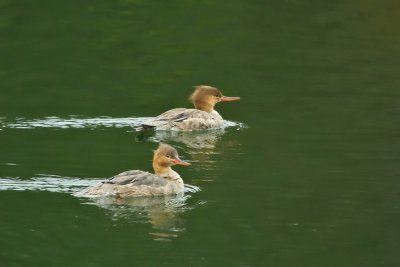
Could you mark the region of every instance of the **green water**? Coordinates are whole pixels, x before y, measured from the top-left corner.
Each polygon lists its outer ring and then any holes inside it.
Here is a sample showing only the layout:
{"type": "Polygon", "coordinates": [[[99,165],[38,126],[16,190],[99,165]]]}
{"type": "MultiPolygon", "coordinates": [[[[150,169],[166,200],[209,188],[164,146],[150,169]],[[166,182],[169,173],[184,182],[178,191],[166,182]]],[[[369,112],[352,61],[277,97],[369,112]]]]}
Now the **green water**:
{"type": "Polygon", "coordinates": [[[386,0],[310,1],[149,1],[133,0],[101,1],[28,1],[0,0],[0,251],[0,266],[227,266],[333,266],[399,266],[400,232],[400,134],[400,56],[400,2],[386,0]],[[128,169],[151,170],[151,155],[160,139],[172,144],[192,166],[175,168],[189,186],[184,198],[141,200],[123,205],[96,202],[72,196],[77,189],[128,169]],[[172,107],[191,107],[186,100],[194,85],[208,84],[218,87],[228,96],[241,96],[241,102],[219,104],[216,109],[232,124],[222,132],[185,134],[181,136],[139,135],[130,127],[145,117],[155,116],[172,107]]]}

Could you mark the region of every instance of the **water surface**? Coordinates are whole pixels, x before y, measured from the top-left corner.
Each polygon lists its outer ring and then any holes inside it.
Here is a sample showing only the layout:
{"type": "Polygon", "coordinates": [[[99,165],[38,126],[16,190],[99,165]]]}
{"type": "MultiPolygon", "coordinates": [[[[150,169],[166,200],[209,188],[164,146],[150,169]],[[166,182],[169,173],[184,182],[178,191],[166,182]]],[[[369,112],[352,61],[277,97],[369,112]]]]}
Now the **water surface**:
{"type": "Polygon", "coordinates": [[[115,265],[160,266],[372,266],[399,266],[400,168],[400,108],[400,60],[399,3],[395,1],[360,0],[338,1],[127,1],[28,1],[0,0],[0,81],[0,200],[3,204],[0,210],[0,262],[5,266],[106,266],[115,265]],[[160,141],[169,143],[177,148],[182,158],[192,163],[190,167],[175,167],[189,187],[183,196],[119,203],[78,198],[72,194],[77,190],[128,169],[151,170],[152,152],[160,141]],[[242,96],[239,102],[218,104],[217,109],[228,122],[227,127],[218,131],[191,133],[137,133],[133,126],[170,108],[191,106],[187,99],[195,85],[208,84],[219,87],[225,95],[242,96]]]}

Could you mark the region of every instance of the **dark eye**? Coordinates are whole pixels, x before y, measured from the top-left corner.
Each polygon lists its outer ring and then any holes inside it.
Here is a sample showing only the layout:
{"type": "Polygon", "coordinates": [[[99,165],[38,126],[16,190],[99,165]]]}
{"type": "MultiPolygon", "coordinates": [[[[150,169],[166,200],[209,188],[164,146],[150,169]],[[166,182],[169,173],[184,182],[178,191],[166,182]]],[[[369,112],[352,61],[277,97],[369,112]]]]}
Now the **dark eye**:
{"type": "Polygon", "coordinates": [[[171,158],[171,156],[169,155],[167,155],[167,158],[171,158]]]}

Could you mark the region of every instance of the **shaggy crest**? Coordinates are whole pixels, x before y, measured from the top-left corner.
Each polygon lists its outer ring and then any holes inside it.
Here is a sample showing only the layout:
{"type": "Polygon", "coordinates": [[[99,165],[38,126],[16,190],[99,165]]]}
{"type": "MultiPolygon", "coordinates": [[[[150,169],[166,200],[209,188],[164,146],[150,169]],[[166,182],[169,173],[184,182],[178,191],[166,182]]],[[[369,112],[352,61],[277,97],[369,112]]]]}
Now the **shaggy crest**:
{"type": "Polygon", "coordinates": [[[215,103],[210,103],[210,96],[221,97],[222,97],[222,94],[217,88],[205,85],[195,86],[196,90],[190,95],[189,100],[192,102],[196,109],[205,110],[209,110],[211,105],[211,110],[215,103]]]}
{"type": "Polygon", "coordinates": [[[169,157],[173,159],[177,159],[178,157],[178,153],[176,149],[169,145],[168,144],[160,143],[160,144],[156,151],[155,150],[155,154],[159,155],[160,156],[164,156],[162,155],[169,157]]]}

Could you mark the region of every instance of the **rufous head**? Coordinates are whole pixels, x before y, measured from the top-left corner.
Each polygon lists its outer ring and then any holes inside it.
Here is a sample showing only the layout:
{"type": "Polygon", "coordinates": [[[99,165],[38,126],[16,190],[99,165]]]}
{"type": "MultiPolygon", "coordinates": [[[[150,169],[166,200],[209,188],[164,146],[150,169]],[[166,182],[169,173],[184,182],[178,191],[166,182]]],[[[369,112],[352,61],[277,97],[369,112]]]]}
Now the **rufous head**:
{"type": "Polygon", "coordinates": [[[153,160],[153,166],[155,170],[156,173],[162,171],[160,170],[168,168],[174,165],[180,165],[187,166],[191,165],[191,164],[181,160],[176,149],[169,145],[168,144],[160,143],[159,147],[157,149],[154,153],[153,160]]]}
{"type": "Polygon", "coordinates": [[[240,100],[240,97],[231,97],[223,96],[219,89],[216,88],[211,86],[205,85],[201,85],[194,88],[196,88],[189,98],[192,102],[196,109],[202,110],[208,112],[212,112],[214,108],[214,107],[218,102],[222,102],[235,101],[240,100]]]}

